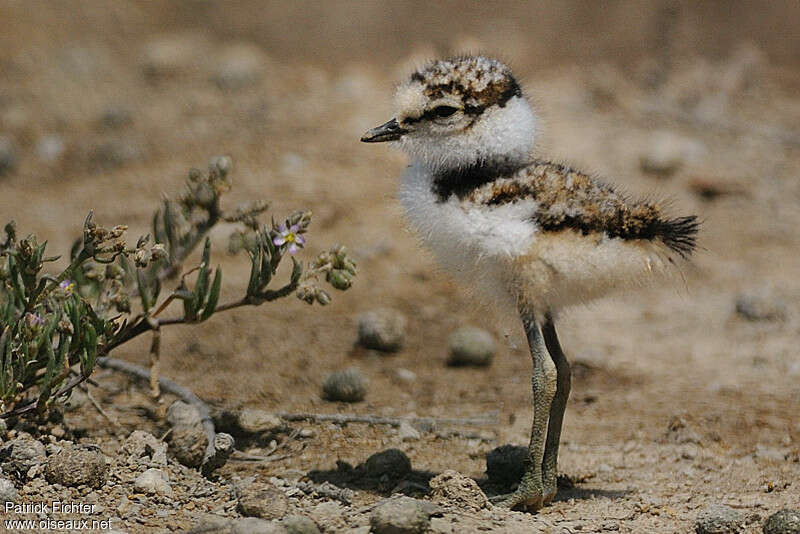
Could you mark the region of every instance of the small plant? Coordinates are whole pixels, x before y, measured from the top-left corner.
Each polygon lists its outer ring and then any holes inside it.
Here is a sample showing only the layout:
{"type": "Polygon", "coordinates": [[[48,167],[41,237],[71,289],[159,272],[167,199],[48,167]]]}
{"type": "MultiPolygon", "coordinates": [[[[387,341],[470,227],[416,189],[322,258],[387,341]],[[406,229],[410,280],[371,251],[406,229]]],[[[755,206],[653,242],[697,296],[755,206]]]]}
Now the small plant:
{"type": "Polygon", "coordinates": [[[293,294],[307,303],[329,304],[331,295],[316,284],[323,278],[335,289],[344,290],[350,287],[357,267],[342,246],[333,247],[305,265],[294,256],[304,246],[311,212],[296,212],[280,223],[263,224],[259,219],[268,210],[267,202],[255,202],[229,213],[221,210],[221,197],[231,188],[229,157],[214,158],[207,171],[190,170],[185,189],[177,200],[166,199],[154,215],[151,235],[141,237],[133,248],[125,243],[126,226],[106,228],[95,223],[91,212],[85,220],[83,235],[72,248],[69,265],[58,274],[47,273],[44,266],[60,258],[46,256],[46,242],[39,244],[34,234],[19,240],[14,222],[5,225],[5,241],[0,241],[0,409],[3,417],[27,412],[44,413],[58,396],[65,394],[90,376],[98,360],[117,347],[148,331],[154,334],[151,350],[151,388],[158,395],[159,328],[166,325],[205,322],[217,312],[243,306],[255,306],[293,294]],[[215,225],[225,222],[240,226],[231,237],[230,251],[246,250],[250,260],[250,275],[246,293],[238,300],[221,304],[222,270],[211,266],[211,245],[207,235],[215,225]],[[271,288],[280,264],[290,256],[293,270],[283,285],[275,289],[271,288]],[[159,315],[175,299],[183,302],[183,316],[163,319],[159,315]],[[199,244],[204,243],[200,264],[184,271],[184,262],[199,244]],[[175,287],[164,295],[163,286],[172,279],[175,287]]]}

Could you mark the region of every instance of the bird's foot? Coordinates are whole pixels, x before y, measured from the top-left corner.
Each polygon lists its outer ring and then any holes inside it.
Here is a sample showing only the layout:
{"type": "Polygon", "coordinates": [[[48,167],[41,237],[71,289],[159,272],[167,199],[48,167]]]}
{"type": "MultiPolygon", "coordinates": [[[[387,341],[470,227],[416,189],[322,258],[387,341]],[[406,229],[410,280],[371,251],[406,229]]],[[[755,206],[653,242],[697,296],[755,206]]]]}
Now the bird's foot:
{"type": "Polygon", "coordinates": [[[543,504],[546,505],[551,503],[554,499],[556,495],[557,491],[557,478],[555,472],[551,476],[547,472],[543,477],[543,504]]]}
{"type": "Polygon", "coordinates": [[[494,506],[515,510],[531,512],[535,512],[541,509],[543,505],[543,497],[541,492],[531,491],[526,491],[520,488],[513,493],[500,495],[491,498],[490,501],[494,506]]]}

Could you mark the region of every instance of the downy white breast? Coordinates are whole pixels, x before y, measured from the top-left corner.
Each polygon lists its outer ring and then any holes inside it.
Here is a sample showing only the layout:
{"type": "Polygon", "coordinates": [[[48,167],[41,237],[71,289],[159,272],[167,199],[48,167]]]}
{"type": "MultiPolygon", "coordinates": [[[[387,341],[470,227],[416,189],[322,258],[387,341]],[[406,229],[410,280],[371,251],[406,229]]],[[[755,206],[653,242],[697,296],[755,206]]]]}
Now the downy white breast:
{"type": "Polygon", "coordinates": [[[514,260],[525,254],[535,239],[537,228],[532,218],[535,213],[536,203],[529,199],[496,206],[478,205],[461,201],[455,196],[441,203],[431,189],[433,174],[421,163],[414,163],[408,167],[402,179],[399,196],[408,221],[443,267],[473,288],[504,304],[515,304],[515,298],[509,290],[514,260]]]}

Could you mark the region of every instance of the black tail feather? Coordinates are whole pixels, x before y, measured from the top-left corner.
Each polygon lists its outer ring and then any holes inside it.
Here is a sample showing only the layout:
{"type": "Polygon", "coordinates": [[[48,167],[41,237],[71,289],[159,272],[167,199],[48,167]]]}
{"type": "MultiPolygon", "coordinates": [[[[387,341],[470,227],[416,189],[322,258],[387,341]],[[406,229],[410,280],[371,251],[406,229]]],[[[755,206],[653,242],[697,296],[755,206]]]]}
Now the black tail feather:
{"type": "Polygon", "coordinates": [[[655,235],[661,238],[664,244],[684,258],[692,254],[696,246],[696,238],[700,226],[700,222],[696,216],[688,216],[659,221],[654,229],[655,235]]]}

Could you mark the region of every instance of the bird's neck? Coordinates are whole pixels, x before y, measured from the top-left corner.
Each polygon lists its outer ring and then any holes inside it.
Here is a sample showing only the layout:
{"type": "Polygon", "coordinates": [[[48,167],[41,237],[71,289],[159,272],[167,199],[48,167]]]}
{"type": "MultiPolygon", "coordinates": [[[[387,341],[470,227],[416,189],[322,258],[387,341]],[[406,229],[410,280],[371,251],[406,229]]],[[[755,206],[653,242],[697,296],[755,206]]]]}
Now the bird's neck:
{"type": "Polygon", "coordinates": [[[468,165],[439,168],[430,172],[431,184],[431,190],[440,202],[444,202],[453,195],[462,198],[466,196],[472,191],[486,184],[501,178],[510,176],[531,163],[530,157],[516,158],[505,156],[498,156],[493,158],[472,163],[468,165]]]}

